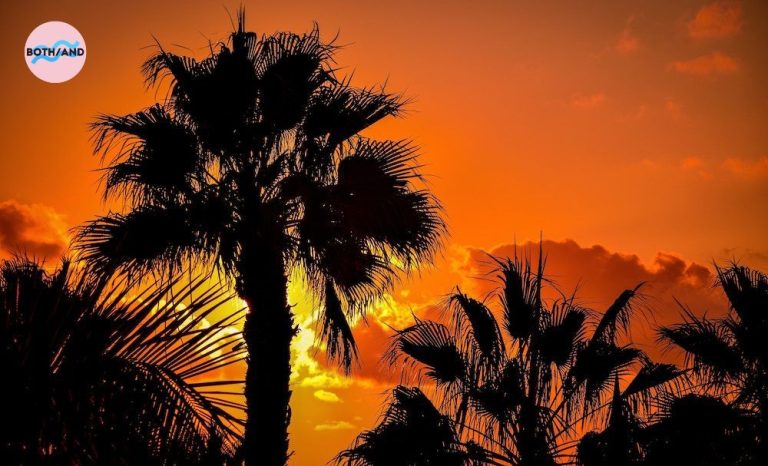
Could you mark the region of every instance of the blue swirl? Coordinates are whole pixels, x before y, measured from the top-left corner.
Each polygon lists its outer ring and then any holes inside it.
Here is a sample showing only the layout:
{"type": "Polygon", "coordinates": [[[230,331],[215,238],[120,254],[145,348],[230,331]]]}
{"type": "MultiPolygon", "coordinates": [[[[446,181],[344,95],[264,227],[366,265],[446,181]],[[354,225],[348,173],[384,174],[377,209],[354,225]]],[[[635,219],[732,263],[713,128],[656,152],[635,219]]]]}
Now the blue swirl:
{"type": "MultiPolygon", "coordinates": [[[[45,45],[39,45],[33,48],[33,50],[57,49],[61,47],[68,48],[75,48],[79,47],[79,41],[72,43],[65,40],[59,40],[49,47],[45,45]]],[[[32,64],[34,64],[41,59],[50,62],[56,62],[62,56],[66,56],[72,58],[72,56],[68,55],[59,55],[49,56],[41,54],[33,57],[31,61],[32,64]]]]}

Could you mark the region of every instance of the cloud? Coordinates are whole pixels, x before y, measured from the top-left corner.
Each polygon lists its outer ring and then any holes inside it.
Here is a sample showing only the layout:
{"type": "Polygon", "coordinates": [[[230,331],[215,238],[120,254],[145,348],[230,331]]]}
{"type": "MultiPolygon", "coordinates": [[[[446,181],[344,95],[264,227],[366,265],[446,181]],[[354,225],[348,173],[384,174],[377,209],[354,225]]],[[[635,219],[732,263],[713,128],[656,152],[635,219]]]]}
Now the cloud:
{"type": "Polygon", "coordinates": [[[747,178],[760,179],[768,177],[768,155],[755,160],[751,160],[735,157],[730,157],[724,160],[722,165],[725,170],[734,175],[747,178]]]}
{"type": "Polygon", "coordinates": [[[342,401],[336,393],[324,390],[316,390],[313,395],[317,399],[324,402],[331,403],[338,403],[342,401]]]}
{"type": "Polygon", "coordinates": [[[740,32],[742,25],[742,14],[741,5],[736,1],[718,1],[707,5],[698,10],[694,18],[687,23],[687,30],[689,37],[696,39],[702,39],[723,38],[730,37],[740,32]]]}
{"type": "Polygon", "coordinates": [[[24,204],[14,200],[0,201],[0,254],[22,253],[39,258],[53,258],[63,253],[68,243],[67,228],[62,216],[50,207],[39,204],[24,204]]]}
{"type": "MultiPolygon", "coordinates": [[[[582,246],[572,240],[554,241],[549,240],[542,245],[547,258],[546,273],[562,291],[569,293],[577,289],[577,298],[580,304],[600,311],[604,311],[623,290],[644,282],[642,306],[644,318],[639,320],[632,330],[632,339],[656,359],[671,360],[656,342],[656,326],[673,324],[680,320],[681,309],[676,300],[686,304],[697,314],[721,315],[727,311],[727,304],[720,290],[714,287],[715,275],[710,267],[687,260],[675,254],[659,252],[650,264],[643,263],[637,255],[614,252],[600,245],[582,246]]],[[[538,254],[538,243],[529,242],[516,246],[511,244],[501,245],[490,250],[468,247],[453,246],[446,261],[452,265],[444,273],[450,278],[437,288],[430,285],[431,301],[427,304],[412,307],[413,314],[422,319],[441,319],[445,296],[459,286],[465,292],[479,298],[489,297],[487,302],[496,307],[497,300],[492,296],[498,286],[488,254],[500,257],[514,257],[516,248],[518,254],[531,256],[535,261],[538,254]]],[[[390,368],[380,360],[391,341],[393,330],[380,322],[375,310],[368,315],[368,325],[358,324],[354,330],[360,357],[360,366],[353,371],[353,379],[389,384],[399,383],[401,373],[398,367],[390,368]]],[[[351,380],[341,377],[325,376],[322,381],[314,379],[303,379],[302,385],[307,386],[333,388],[334,383],[351,380]]],[[[417,282],[409,284],[410,295],[422,293],[417,282]]],[[[317,356],[322,365],[326,365],[324,356],[319,351],[317,356]]],[[[547,295],[549,300],[558,296],[550,288],[547,295]]],[[[689,163],[695,168],[700,162],[692,157],[689,163]]],[[[326,366],[329,374],[336,373],[334,368],[326,366]]],[[[409,316],[409,324],[413,322],[413,317],[409,316]]],[[[399,329],[403,325],[392,325],[399,329]]]]}
{"type": "Polygon", "coordinates": [[[591,94],[577,94],[573,95],[570,102],[573,107],[579,108],[586,109],[598,107],[604,103],[606,99],[606,94],[602,92],[591,94]]]}
{"type": "MultiPolygon", "coordinates": [[[[653,357],[660,359],[666,357],[656,342],[656,328],[660,325],[669,325],[679,321],[681,309],[676,301],[686,304],[697,314],[721,315],[727,311],[727,304],[720,290],[712,286],[715,280],[715,274],[709,267],[687,260],[675,254],[659,252],[651,264],[644,264],[637,255],[613,252],[600,245],[584,247],[571,240],[558,241],[544,241],[542,245],[546,258],[546,273],[561,290],[567,293],[577,290],[577,300],[583,305],[599,311],[604,311],[622,291],[643,282],[643,306],[645,319],[638,319],[632,330],[632,339],[653,357]]],[[[465,271],[468,276],[489,276],[493,269],[493,264],[489,262],[486,251],[471,248],[465,271]]],[[[529,242],[521,245],[503,245],[495,248],[489,252],[497,257],[514,257],[516,248],[518,255],[529,255],[534,261],[538,259],[538,243],[529,242]]],[[[477,296],[485,296],[493,291],[498,284],[487,280],[476,280],[472,292],[477,296]]],[[[558,296],[549,289],[549,299],[558,296]]]]}
{"type": "Polygon", "coordinates": [[[630,17],[613,47],[615,51],[621,54],[630,54],[640,49],[640,41],[633,31],[634,17],[630,17]]]}
{"type": "Polygon", "coordinates": [[[723,53],[715,51],[709,54],[700,56],[689,60],[677,61],[670,64],[670,69],[678,72],[684,74],[703,76],[712,75],[725,75],[734,74],[741,70],[741,65],[738,60],[723,53]]]}
{"type": "Polygon", "coordinates": [[[686,120],[687,116],[685,111],[682,105],[678,100],[671,98],[667,98],[664,103],[664,110],[667,115],[672,119],[677,121],[686,120]]]}
{"type": "Polygon", "coordinates": [[[697,157],[687,157],[680,162],[680,167],[683,171],[696,173],[698,175],[703,179],[708,180],[714,177],[708,166],[709,165],[706,161],[701,158],[697,157]]]}
{"type": "Polygon", "coordinates": [[[314,431],[325,431],[348,430],[356,429],[355,425],[346,421],[334,421],[327,423],[319,424],[314,427],[314,431]]]}
{"type": "Polygon", "coordinates": [[[681,163],[681,167],[685,170],[690,170],[702,168],[705,163],[702,158],[694,157],[686,157],[681,163]]]}

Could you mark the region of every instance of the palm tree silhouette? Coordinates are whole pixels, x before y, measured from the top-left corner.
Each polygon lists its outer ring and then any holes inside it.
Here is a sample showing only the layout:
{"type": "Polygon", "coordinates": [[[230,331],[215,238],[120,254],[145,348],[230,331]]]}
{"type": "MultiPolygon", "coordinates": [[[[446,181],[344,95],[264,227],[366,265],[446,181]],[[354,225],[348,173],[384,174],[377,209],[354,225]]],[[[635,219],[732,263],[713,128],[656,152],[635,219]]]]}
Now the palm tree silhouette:
{"type": "Polygon", "coordinates": [[[135,277],[151,272],[171,273],[198,265],[219,269],[232,279],[249,310],[244,326],[249,362],[246,377],[247,418],[245,444],[247,465],[284,466],[289,455],[287,430],[290,420],[290,344],[297,331],[285,291],[291,274],[299,270],[322,303],[321,332],[329,354],[348,371],[357,351],[347,316],[362,313],[368,301],[390,286],[398,269],[407,270],[432,257],[444,228],[436,199],[419,185],[415,147],[407,141],[373,141],[358,134],[386,116],[400,115],[404,100],[377,88],[357,89],[348,80],[337,78],[333,66],[334,45],[321,42],[317,27],[307,34],[280,33],[261,37],[245,30],[245,14],[240,11],[237,29],[204,60],[175,55],[162,48],[143,65],[148,85],[170,84],[167,100],[129,116],[103,116],[94,124],[96,152],[113,155],[105,173],[106,195],[123,196],[128,202],[129,212],[109,214],[88,224],[79,234],[78,250],[93,271],[111,273],[115,268],[135,277]]]}
{"type": "Polygon", "coordinates": [[[683,350],[688,364],[705,391],[723,397],[735,410],[747,413],[757,423],[756,464],[765,464],[768,460],[768,448],[766,434],[768,430],[768,277],[761,272],[734,264],[726,268],[717,268],[718,282],[730,303],[730,313],[723,319],[698,318],[690,309],[685,309],[684,323],[660,329],[660,334],[663,340],[683,350]]]}
{"type": "Polygon", "coordinates": [[[175,295],[176,302],[165,301],[174,289],[174,282],[140,291],[123,287],[119,282],[110,287],[88,275],[73,272],[66,260],[54,273],[46,273],[38,264],[22,258],[0,264],[0,350],[6,400],[0,450],[4,464],[138,464],[159,465],[182,464],[223,464],[233,459],[240,444],[244,407],[222,389],[237,390],[243,381],[208,381],[207,374],[244,358],[244,349],[238,349],[239,332],[224,332],[243,315],[229,314],[216,322],[210,316],[228,296],[220,289],[201,290],[202,281],[196,281],[175,295]],[[187,299],[196,292],[195,300],[185,308],[176,303],[187,299]],[[215,323],[201,327],[202,319],[210,319],[215,323]]]}
{"type": "MultiPolygon", "coordinates": [[[[404,407],[397,394],[411,389],[399,387],[395,390],[394,402],[375,429],[361,434],[352,447],[337,456],[337,463],[359,466],[392,464],[413,465],[443,464],[429,460],[430,454],[422,449],[418,440],[423,436],[430,438],[426,448],[440,444],[450,445],[455,464],[476,464],[550,466],[572,456],[576,425],[616,423],[617,415],[609,416],[611,404],[635,406],[646,403],[651,393],[664,390],[680,376],[680,371],[651,362],[639,349],[618,343],[618,339],[628,328],[638,296],[638,287],[624,291],[602,316],[577,305],[574,296],[562,295],[548,304],[541,296],[544,286],[556,287],[544,277],[544,262],[541,256],[535,268],[529,259],[496,259],[501,287],[497,294],[499,302],[498,312],[458,290],[447,299],[450,324],[418,319],[414,325],[397,332],[386,358],[393,365],[402,363],[407,376],[417,374],[431,390],[436,404],[431,406],[443,415],[426,417],[415,412],[402,415],[404,407]],[[619,378],[639,367],[635,376],[619,391],[619,378]],[[392,438],[413,438],[403,447],[395,449],[392,438]]],[[[421,405],[431,401],[425,395],[421,405]]]]}
{"type": "MultiPolygon", "coordinates": [[[[627,466],[644,464],[647,433],[651,432],[645,428],[647,420],[659,414],[658,405],[660,399],[673,399],[689,387],[685,372],[670,364],[648,363],[640,368],[632,380],[622,391],[616,375],[613,386],[614,390],[609,407],[608,417],[601,431],[593,430],[587,433],[578,441],[575,459],[578,466],[627,466]]],[[[652,462],[650,464],[661,464],[652,462]]]]}
{"type": "Polygon", "coordinates": [[[387,409],[379,426],[374,429],[359,436],[354,447],[342,454],[346,464],[355,465],[414,465],[459,466],[484,455],[481,448],[462,442],[450,417],[442,414],[419,388],[399,386],[394,389],[387,409]]]}
{"type": "Polygon", "coordinates": [[[755,466],[765,464],[759,456],[759,446],[756,441],[762,434],[756,416],[735,404],[726,402],[714,396],[693,394],[689,394],[682,397],[671,397],[660,400],[660,411],[657,416],[657,420],[640,431],[638,436],[644,451],[644,465],[671,464],[683,464],[695,466],[713,466],[724,465],[755,466]]]}

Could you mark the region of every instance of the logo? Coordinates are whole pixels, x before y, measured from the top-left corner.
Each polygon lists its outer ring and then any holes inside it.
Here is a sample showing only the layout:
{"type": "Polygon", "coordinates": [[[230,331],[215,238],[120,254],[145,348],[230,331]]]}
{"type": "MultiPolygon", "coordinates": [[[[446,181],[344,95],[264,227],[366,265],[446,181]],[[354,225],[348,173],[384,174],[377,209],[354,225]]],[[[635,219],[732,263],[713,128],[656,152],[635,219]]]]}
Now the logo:
{"type": "Polygon", "coordinates": [[[33,30],[27,39],[24,51],[25,60],[32,73],[40,79],[50,83],[60,83],[70,80],[80,72],[84,65],[86,57],[86,46],[82,35],[72,26],[66,23],[58,21],[53,21],[42,24],[33,30]]]}

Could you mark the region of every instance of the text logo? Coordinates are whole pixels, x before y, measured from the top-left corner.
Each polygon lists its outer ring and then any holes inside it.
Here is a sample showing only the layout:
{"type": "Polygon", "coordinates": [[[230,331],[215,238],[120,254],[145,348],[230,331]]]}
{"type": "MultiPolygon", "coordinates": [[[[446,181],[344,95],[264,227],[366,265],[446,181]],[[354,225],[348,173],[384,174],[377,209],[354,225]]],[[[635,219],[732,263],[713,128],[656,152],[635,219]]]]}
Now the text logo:
{"type": "Polygon", "coordinates": [[[77,75],[84,66],[86,55],[86,46],[82,35],[72,26],[66,23],[58,21],[53,21],[42,24],[34,29],[27,39],[24,51],[25,60],[32,73],[40,79],[50,83],[59,83],[67,81],[77,75]]]}

